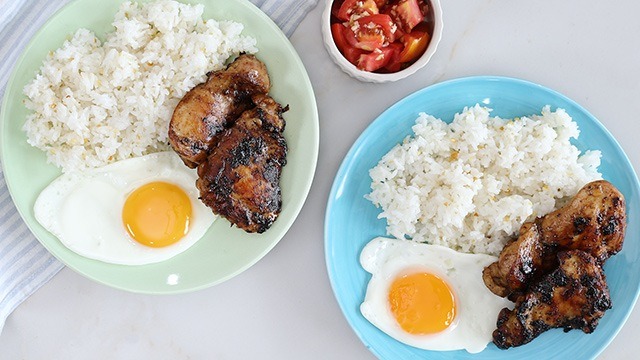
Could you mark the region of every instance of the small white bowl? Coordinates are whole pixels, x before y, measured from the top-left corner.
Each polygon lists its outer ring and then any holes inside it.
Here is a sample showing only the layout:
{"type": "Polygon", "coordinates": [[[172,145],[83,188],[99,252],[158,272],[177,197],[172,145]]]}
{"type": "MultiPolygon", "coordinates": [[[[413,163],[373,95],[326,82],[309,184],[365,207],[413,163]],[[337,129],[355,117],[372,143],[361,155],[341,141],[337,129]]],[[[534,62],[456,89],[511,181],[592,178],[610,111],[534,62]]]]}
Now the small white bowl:
{"type": "Polygon", "coordinates": [[[411,65],[403,70],[392,73],[376,73],[364,71],[359,69],[348,61],[339,51],[333,39],[330,27],[331,11],[332,5],[335,0],[325,0],[325,8],[322,17],[322,32],[325,46],[332,60],[345,72],[351,76],[361,81],[368,82],[380,83],[396,81],[404,78],[414,73],[426,65],[434,54],[441,39],[443,27],[442,12],[440,0],[428,0],[430,4],[430,10],[433,11],[434,19],[434,27],[430,42],[424,54],[411,65]]]}

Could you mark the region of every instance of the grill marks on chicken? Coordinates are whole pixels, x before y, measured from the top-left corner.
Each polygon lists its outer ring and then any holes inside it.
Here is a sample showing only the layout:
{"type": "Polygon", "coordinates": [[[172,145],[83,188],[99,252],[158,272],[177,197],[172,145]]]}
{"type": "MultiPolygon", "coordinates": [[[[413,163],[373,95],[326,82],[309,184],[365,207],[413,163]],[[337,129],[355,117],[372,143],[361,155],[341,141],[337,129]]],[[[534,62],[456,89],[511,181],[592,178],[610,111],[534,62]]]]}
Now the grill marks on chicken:
{"type": "Polygon", "coordinates": [[[225,130],[218,145],[198,168],[199,178],[196,183],[201,195],[201,200],[214,211],[246,231],[262,233],[269,228],[276,219],[280,211],[282,202],[279,181],[281,169],[286,163],[287,144],[282,134],[285,123],[281,113],[285,110],[275,101],[267,95],[259,95],[253,98],[257,108],[244,112],[231,128],[225,130]]]}
{"type": "Polygon", "coordinates": [[[606,259],[622,249],[626,225],[626,210],[624,196],[610,183],[604,180],[598,180],[585,185],[567,205],[536,220],[523,224],[518,238],[504,247],[497,262],[490,265],[483,271],[483,278],[488,288],[497,295],[505,297],[523,291],[529,284],[558,266],[555,254],[559,251],[576,249],[585,251],[594,257],[600,266],[606,259]]]}
{"type": "Polygon", "coordinates": [[[542,218],[539,226],[541,231],[543,243],[556,245],[559,249],[579,249],[590,253],[601,266],[607,259],[621,250],[623,244],[626,225],[626,209],[624,197],[612,184],[604,180],[590,182],[580,190],[568,205],[542,218]]]}
{"type": "Polygon", "coordinates": [[[268,93],[271,85],[266,66],[253,55],[242,54],[224,70],[210,73],[206,82],[198,85],[185,94],[174,110],[172,118],[170,122],[168,135],[170,144],[188,167],[193,168],[205,160],[208,154],[216,144],[219,134],[234,123],[237,118],[245,111],[253,107],[251,97],[256,94],[268,93]]]}
{"type": "Polygon", "coordinates": [[[592,333],[607,309],[611,309],[611,301],[603,270],[598,264],[596,259],[588,253],[580,250],[573,250],[558,253],[558,268],[533,285],[525,294],[517,300],[513,310],[505,308],[498,315],[497,328],[493,333],[494,343],[500,348],[504,349],[521,345],[528,343],[543,332],[553,328],[563,328],[565,332],[574,329],[580,329],[586,333],[592,333]]]}
{"type": "Polygon", "coordinates": [[[497,261],[486,267],[483,272],[484,284],[495,294],[516,302],[513,310],[503,309],[499,315],[497,329],[493,334],[494,343],[501,349],[524,344],[550,328],[581,329],[586,333],[591,333],[606,310],[610,308],[611,304],[602,266],[607,259],[622,249],[626,226],[626,209],[624,197],[610,182],[599,180],[585,185],[568,204],[553,212],[522,225],[519,237],[505,246],[497,261]]]}
{"type": "Polygon", "coordinates": [[[248,232],[264,232],[271,226],[280,213],[282,202],[279,182],[282,168],[286,163],[287,146],[283,133],[286,123],[281,114],[287,110],[266,94],[271,88],[266,66],[253,55],[242,54],[224,70],[210,73],[206,82],[198,85],[188,92],[175,108],[169,127],[169,143],[188,167],[197,168],[199,177],[196,183],[202,201],[216,213],[248,232]]]}

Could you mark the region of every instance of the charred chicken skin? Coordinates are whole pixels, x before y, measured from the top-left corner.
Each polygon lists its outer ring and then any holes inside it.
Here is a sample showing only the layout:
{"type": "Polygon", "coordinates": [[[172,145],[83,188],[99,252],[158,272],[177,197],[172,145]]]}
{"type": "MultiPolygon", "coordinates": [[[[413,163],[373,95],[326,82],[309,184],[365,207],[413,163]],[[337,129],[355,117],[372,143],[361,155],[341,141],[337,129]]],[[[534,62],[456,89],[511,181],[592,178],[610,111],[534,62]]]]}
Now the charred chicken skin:
{"type": "Polygon", "coordinates": [[[626,225],[626,212],[624,196],[610,183],[602,179],[585,185],[567,205],[542,217],[522,225],[519,237],[506,245],[499,256],[499,260],[484,269],[483,278],[486,285],[494,294],[504,297],[508,295],[512,301],[533,282],[550,272],[558,266],[556,255],[559,251],[574,250],[582,250],[593,256],[597,265],[602,265],[604,261],[621,250],[624,238],[626,225]]]}
{"type": "Polygon", "coordinates": [[[241,54],[226,69],[208,74],[207,81],[191,89],[176,106],[170,123],[168,136],[172,147],[188,167],[197,168],[199,178],[196,182],[201,201],[216,213],[248,232],[262,233],[272,225],[280,213],[282,201],[279,183],[282,168],[286,163],[287,145],[283,135],[285,121],[281,114],[289,108],[284,108],[267,94],[270,89],[270,80],[265,64],[252,55],[241,54]]]}
{"type": "Polygon", "coordinates": [[[596,258],[586,252],[579,250],[572,250],[558,253],[557,257],[559,265],[557,269],[543,277],[540,281],[531,286],[516,302],[513,311],[505,307],[498,315],[497,328],[493,333],[493,342],[500,348],[504,349],[528,343],[544,331],[553,328],[562,328],[566,331],[573,329],[580,329],[587,333],[593,332],[604,312],[612,307],[604,273],[596,258]]]}
{"type": "Polygon", "coordinates": [[[287,145],[282,133],[286,124],[281,114],[287,110],[267,95],[262,94],[252,97],[256,107],[246,111],[236,120],[234,125],[221,134],[217,145],[206,159],[198,167],[199,178],[196,184],[200,192],[200,199],[216,213],[248,232],[262,233],[270,227],[280,212],[282,202],[279,181],[282,168],[286,163],[287,145]]]}
{"type": "Polygon", "coordinates": [[[270,86],[270,80],[265,65],[253,55],[242,54],[231,64],[226,69],[210,73],[206,82],[198,85],[185,94],[174,110],[169,126],[168,138],[172,147],[188,167],[193,168],[205,160],[208,154],[216,144],[218,135],[233,124],[240,114],[252,107],[251,97],[256,94],[269,92],[270,86]]]}

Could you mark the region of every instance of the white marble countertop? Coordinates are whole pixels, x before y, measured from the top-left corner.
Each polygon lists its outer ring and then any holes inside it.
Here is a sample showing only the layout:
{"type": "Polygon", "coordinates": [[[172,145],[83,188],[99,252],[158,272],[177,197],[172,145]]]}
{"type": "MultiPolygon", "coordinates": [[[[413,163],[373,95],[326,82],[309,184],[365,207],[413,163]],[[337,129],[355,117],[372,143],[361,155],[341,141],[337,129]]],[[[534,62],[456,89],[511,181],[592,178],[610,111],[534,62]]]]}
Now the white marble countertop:
{"type": "MultiPolygon", "coordinates": [[[[601,121],[618,140],[636,169],[640,169],[640,143],[638,139],[640,103],[640,5],[638,1],[555,0],[527,1],[499,0],[443,0],[444,35],[438,51],[428,66],[410,78],[392,84],[366,84],[350,78],[334,65],[323,47],[320,31],[321,4],[306,17],[291,39],[307,68],[316,93],[319,108],[321,136],[320,153],[315,179],[307,201],[297,221],[276,248],[249,270],[220,285],[190,294],[161,296],[131,294],[95,283],[66,268],[18,308],[8,319],[0,340],[0,359],[257,359],[374,359],[342,316],[329,284],[324,260],[323,225],[327,197],[339,164],[353,142],[369,123],[386,108],[409,93],[439,81],[471,75],[500,75],[526,79],[557,90],[581,104],[601,121]]],[[[629,359],[640,351],[640,311],[636,308],[618,335],[599,359],[629,359]]]]}

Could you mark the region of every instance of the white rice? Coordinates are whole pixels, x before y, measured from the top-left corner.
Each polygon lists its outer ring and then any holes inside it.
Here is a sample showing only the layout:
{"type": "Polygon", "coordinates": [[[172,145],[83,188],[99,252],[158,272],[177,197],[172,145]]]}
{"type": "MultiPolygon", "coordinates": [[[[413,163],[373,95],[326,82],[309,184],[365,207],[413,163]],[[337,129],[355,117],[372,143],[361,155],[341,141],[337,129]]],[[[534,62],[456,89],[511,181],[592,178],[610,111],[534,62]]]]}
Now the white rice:
{"type": "Polygon", "coordinates": [[[168,149],[167,136],[168,126],[173,110],[180,99],[188,90],[205,80],[207,72],[222,69],[229,58],[242,52],[257,53],[255,39],[241,34],[244,25],[229,21],[202,20],[203,6],[182,4],[175,1],[160,0],[142,4],[126,2],[121,5],[113,23],[115,30],[107,34],[103,44],[90,30],[80,29],[57,50],[49,54],[36,77],[24,89],[26,107],[34,112],[28,116],[24,128],[30,144],[46,152],[48,161],[62,168],[65,172],[100,166],[116,161],[168,149]]]}
{"type": "Polygon", "coordinates": [[[551,111],[549,106],[544,107],[541,114],[512,119],[503,119],[490,116],[490,109],[477,105],[457,113],[451,125],[422,112],[412,129],[414,134],[388,152],[370,172],[372,192],[365,197],[383,209],[378,218],[386,218],[388,235],[446,246],[459,251],[497,255],[509,238],[516,235],[522,222],[547,214],[568,197],[575,195],[582,186],[601,177],[597,169],[600,164],[600,151],[587,151],[583,154],[569,142],[579,136],[578,126],[564,110],[551,111]]]}

